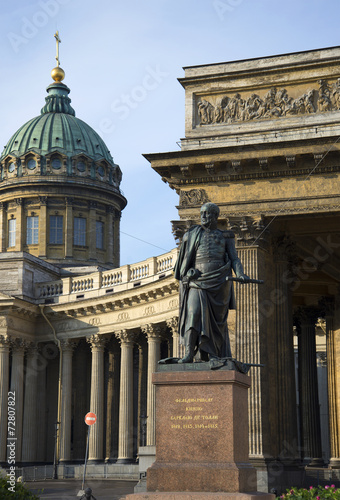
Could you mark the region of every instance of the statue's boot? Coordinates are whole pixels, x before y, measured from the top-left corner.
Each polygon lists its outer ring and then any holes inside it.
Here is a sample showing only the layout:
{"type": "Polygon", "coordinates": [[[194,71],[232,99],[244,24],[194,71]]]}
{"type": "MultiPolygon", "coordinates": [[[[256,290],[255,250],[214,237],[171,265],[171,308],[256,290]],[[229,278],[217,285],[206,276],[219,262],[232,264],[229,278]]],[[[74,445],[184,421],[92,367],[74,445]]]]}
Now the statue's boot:
{"type": "Polygon", "coordinates": [[[195,355],[195,348],[197,337],[197,332],[193,329],[191,328],[190,330],[186,332],[185,347],[185,354],[184,358],[180,359],[177,363],[192,363],[195,355]]]}

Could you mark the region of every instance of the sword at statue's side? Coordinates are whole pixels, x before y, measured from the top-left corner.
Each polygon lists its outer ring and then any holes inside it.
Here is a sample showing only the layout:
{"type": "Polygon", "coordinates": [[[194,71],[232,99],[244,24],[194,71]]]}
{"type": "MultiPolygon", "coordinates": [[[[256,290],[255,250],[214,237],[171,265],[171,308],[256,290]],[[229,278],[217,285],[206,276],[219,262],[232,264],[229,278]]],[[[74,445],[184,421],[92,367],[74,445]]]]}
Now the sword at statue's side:
{"type": "Polygon", "coordinates": [[[249,278],[246,279],[234,277],[226,277],[226,281],[230,281],[237,282],[244,284],[252,283],[259,284],[263,284],[264,282],[264,280],[260,280],[249,278]]]}

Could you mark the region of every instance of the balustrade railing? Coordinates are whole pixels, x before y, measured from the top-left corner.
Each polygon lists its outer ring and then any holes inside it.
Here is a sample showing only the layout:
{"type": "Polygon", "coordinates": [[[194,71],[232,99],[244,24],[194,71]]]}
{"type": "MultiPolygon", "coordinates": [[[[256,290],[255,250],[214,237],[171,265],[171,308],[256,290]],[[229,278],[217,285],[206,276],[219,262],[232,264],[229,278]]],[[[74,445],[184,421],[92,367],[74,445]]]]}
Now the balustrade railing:
{"type": "Polygon", "coordinates": [[[138,281],[152,277],[172,270],[177,258],[177,248],[170,252],[157,257],[153,257],[144,261],[134,264],[125,266],[107,271],[94,273],[82,276],[64,278],[54,281],[36,284],[35,295],[37,299],[46,299],[68,294],[76,293],[87,292],[104,288],[109,288],[127,283],[138,281]]]}
{"type": "Polygon", "coordinates": [[[92,290],[93,288],[93,278],[88,277],[84,277],[82,278],[73,278],[72,281],[71,289],[71,293],[76,293],[84,291],[92,290]]]}
{"type": "Polygon", "coordinates": [[[39,284],[39,293],[37,297],[38,298],[49,298],[61,295],[63,294],[63,284],[62,280],[57,280],[59,281],[55,281],[46,283],[39,284]]]}

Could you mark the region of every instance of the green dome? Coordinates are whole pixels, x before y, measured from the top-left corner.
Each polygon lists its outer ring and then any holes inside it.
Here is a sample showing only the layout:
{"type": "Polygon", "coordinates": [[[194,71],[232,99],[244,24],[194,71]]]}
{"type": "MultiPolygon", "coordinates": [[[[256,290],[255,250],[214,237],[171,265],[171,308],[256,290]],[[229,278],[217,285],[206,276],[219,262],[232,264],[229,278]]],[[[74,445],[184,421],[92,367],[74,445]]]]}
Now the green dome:
{"type": "Polygon", "coordinates": [[[41,111],[41,115],[32,119],[19,128],[6,145],[0,159],[5,157],[10,154],[19,157],[30,151],[31,151],[43,156],[54,151],[58,151],[70,158],[74,156],[84,154],[91,159],[95,161],[106,160],[112,165],[113,159],[106,145],[99,135],[87,124],[83,121],[75,117],[75,113],[70,104],[71,100],[68,96],[70,90],[64,83],[53,83],[47,87],[48,96],[46,98],[46,103],[41,111]]]}

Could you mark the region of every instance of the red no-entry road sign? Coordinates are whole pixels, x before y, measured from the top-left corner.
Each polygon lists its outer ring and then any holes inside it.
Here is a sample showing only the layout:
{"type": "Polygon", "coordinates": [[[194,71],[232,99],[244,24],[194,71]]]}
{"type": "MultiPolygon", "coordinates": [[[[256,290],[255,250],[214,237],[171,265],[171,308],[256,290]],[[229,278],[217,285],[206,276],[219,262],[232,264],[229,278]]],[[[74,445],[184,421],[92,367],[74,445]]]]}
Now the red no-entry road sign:
{"type": "Polygon", "coordinates": [[[85,423],[89,426],[93,425],[95,423],[97,418],[95,413],[90,412],[85,415],[85,423]]]}

